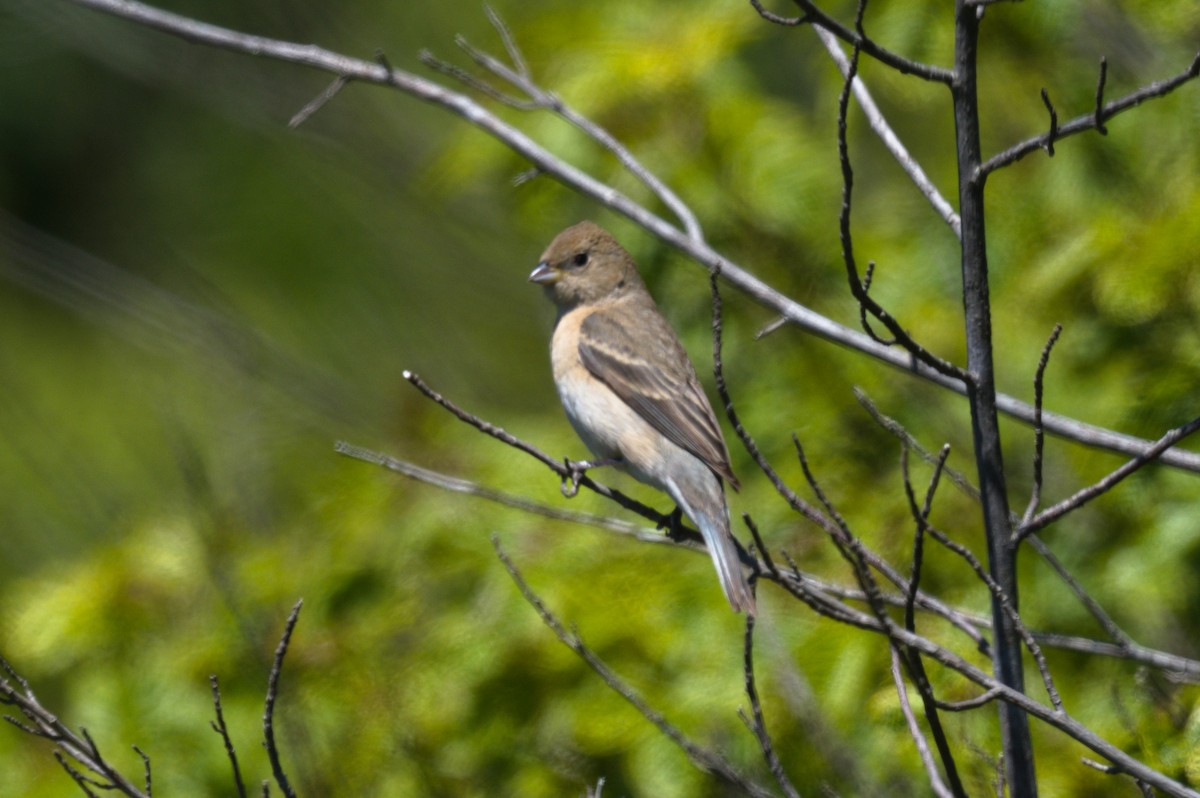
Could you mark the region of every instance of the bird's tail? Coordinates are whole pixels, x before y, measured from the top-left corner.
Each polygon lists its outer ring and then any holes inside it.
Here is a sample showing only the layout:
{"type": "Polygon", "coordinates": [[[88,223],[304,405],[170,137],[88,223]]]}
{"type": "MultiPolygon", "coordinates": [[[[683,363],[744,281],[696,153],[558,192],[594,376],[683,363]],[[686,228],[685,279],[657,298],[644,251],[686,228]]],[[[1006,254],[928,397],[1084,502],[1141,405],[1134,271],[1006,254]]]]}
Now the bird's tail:
{"type": "Polygon", "coordinates": [[[722,589],[734,612],[747,612],[751,615],[756,615],[756,603],[742,567],[737,547],[731,532],[729,517],[722,490],[718,481],[717,501],[712,501],[710,496],[686,497],[677,489],[671,492],[685,513],[699,528],[713,561],[722,589]]]}

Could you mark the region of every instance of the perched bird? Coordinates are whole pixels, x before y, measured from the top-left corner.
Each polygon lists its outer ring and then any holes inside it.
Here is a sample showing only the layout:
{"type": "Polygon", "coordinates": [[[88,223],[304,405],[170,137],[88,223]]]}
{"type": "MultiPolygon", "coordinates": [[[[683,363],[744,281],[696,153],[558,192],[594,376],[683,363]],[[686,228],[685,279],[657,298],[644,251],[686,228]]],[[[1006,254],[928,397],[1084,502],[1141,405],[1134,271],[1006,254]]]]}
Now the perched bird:
{"type": "Polygon", "coordinates": [[[738,489],[722,434],[690,360],[646,288],[629,253],[607,231],[586,220],[561,232],[549,245],[529,280],[542,286],[559,310],[550,347],[555,383],[568,418],[588,449],[605,464],[616,465],[638,480],[667,493],[700,530],[716,568],[723,592],[735,611],[755,613],[755,605],[732,536],[723,482],[738,489]]]}

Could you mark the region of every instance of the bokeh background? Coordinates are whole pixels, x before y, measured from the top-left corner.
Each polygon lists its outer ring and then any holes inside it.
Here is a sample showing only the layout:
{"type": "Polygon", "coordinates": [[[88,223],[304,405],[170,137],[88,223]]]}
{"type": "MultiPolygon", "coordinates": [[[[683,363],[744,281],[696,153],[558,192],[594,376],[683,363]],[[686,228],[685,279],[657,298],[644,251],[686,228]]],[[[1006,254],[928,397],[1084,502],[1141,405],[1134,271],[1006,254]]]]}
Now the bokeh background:
{"type": "MultiPolygon", "coordinates": [[[[454,421],[402,381],[411,368],[457,402],[556,455],[583,456],[552,391],[546,347],[553,313],[526,278],[544,244],[562,227],[587,217],[609,226],[627,245],[706,378],[711,357],[706,273],[623,220],[545,178],[513,184],[526,165],[455,116],[377,87],[351,85],[297,131],[286,122],[330,81],[327,74],[196,46],[56,0],[0,0],[0,650],[68,722],[87,727],[114,763],[138,774],[136,743],[151,755],[162,795],[230,795],[233,785],[212,718],[208,674],[220,675],[229,725],[251,785],[270,774],[258,740],[268,662],[292,602],[305,598],[277,709],[285,765],[303,795],[573,795],[606,778],[605,795],[725,795],[542,627],[496,560],[488,537],[496,533],[534,588],[603,658],[685,731],[768,783],[756,745],[741,723],[741,623],[725,607],[706,556],[644,544],[427,487],[333,453],[341,439],[556,506],[620,514],[586,495],[567,502],[544,467],[454,421]]],[[[810,30],[773,27],[737,1],[564,3],[496,0],[542,84],[611,130],[691,204],[715,247],[801,302],[848,325],[856,322],[837,248],[836,71],[810,30]]],[[[1108,122],[1109,133],[1061,141],[1052,161],[1039,152],[989,180],[989,233],[1000,389],[1028,400],[1039,350],[1056,321],[1066,325],[1047,377],[1047,408],[1149,438],[1196,416],[1200,362],[1200,85],[1108,122]]],[[[727,294],[726,372],[744,420],[788,480],[802,485],[789,435],[797,433],[824,485],[859,535],[907,568],[912,534],[892,441],[852,399],[858,385],[932,449],[950,441],[953,466],[972,471],[963,401],[793,330],[753,340],[772,316],[739,295],[727,294]]],[[[922,795],[927,788],[897,707],[883,642],[823,620],[768,588],[757,650],[767,718],[786,766],[806,795],[826,784],[840,795],[922,795]]],[[[1200,8],[1191,0],[993,5],[984,26],[981,90],[986,153],[1046,129],[1039,89],[1046,87],[1064,119],[1090,110],[1099,56],[1108,56],[1110,98],[1186,68],[1200,39],[1200,8]]],[[[1154,466],[1044,535],[1056,552],[1141,644],[1200,657],[1200,476],[1154,466]]],[[[879,264],[873,293],[934,351],[963,360],[956,242],[853,113],[858,259],[879,264]]],[[[453,36],[501,51],[480,4],[173,1],[162,6],[221,25],[370,58],[379,48],[395,66],[421,72],[421,48],[466,65],[453,36]]],[[[1104,736],[1172,775],[1200,785],[1198,692],[1125,662],[1049,652],[1067,707],[1104,736]]],[[[954,197],[952,120],[945,90],[864,62],[863,73],[897,130],[947,196],[954,197]]],[[[834,581],[850,578],[818,532],[790,515],[736,445],[734,463],[746,486],[732,510],[752,512],[769,543],[834,581]]],[[[896,52],[947,65],[952,34],[944,2],[872,3],[866,26],[896,52]]],[[[45,742],[0,729],[0,795],[74,795],[45,742]]],[[[1083,749],[1035,725],[1044,795],[1128,795],[1132,786],[1077,764],[1083,749]]],[[[1097,637],[1101,632],[1043,564],[1024,556],[1022,610],[1036,628],[1097,637]]],[[[616,162],[557,119],[502,111],[563,157],[649,202],[616,162]]],[[[997,745],[992,710],[946,718],[971,790],[988,793],[997,745]]],[[[1046,498],[1056,500],[1119,465],[1120,457],[1050,440],[1046,498]]],[[[986,611],[986,596],[951,556],[931,551],[926,584],[965,608],[986,611]]],[[[976,508],[944,487],[932,520],[982,555],[976,508]]],[[[1004,422],[1013,506],[1028,499],[1032,432],[1004,422]]],[[[972,695],[961,679],[935,672],[935,686],[950,699],[972,695]]],[[[666,510],[663,499],[620,476],[607,479],[666,510]]]]}

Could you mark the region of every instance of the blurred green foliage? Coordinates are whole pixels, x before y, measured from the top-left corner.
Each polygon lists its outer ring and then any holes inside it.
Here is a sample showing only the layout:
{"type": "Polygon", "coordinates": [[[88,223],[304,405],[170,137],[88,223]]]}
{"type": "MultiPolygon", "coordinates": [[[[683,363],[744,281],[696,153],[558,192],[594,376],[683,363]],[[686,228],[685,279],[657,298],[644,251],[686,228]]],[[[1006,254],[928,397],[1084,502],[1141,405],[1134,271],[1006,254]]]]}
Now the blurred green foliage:
{"type": "MultiPolygon", "coordinates": [[[[32,681],[46,705],[91,731],[111,760],[136,775],[135,742],[151,755],[162,795],[230,795],[233,782],[211,719],[208,674],[220,675],[227,718],[251,784],[270,772],[258,742],[267,667],[290,605],[306,600],[283,677],[278,719],[285,764],[304,795],[570,795],[605,777],[605,795],[701,796],[726,794],[543,629],[495,559],[488,537],[496,533],[533,587],[612,667],[689,734],[767,783],[758,748],[741,725],[741,624],[725,607],[706,560],[422,486],[333,453],[342,438],[556,506],[617,514],[590,496],[566,502],[544,468],[459,424],[404,385],[400,371],[413,368],[458,402],[557,455],[583,455],[556,403],[545,350],[552,312],[525,278],[546,240],[584,216],[610,226],[632,251],[703,372],[710,350],[706,275],[628,223],[543,178],[512,187],[524,163],[455,117],[377,88],[352,85],[296,132],[285,124],[329,79],[302,69],[205,49],[54,0],[0,2],[0,568],[0,649],[32,681]]],[[[738,1],[524,3],[498,1],[542,83],[612,131],[691,204],[716,248],[805,304],[854,325],[835,233],[840,190],[834,131],[839,77],[810,30],[771,27],[738,1]]],[[[1109,133],[1061,141],[1053,161],[1037,153],[989,179],[989,233],[1000,389],[1027,399],[1040,348],[1055,321],[1066,326],[1046,379],[1048,408],[1149,438],[1196,415],[1200,361],[1200,87],[1192,86],[1108,122],[1109,133]]],[[[965,406],[959,399],[790,330],[753,340],[770,316],[739,295],[726,296],[726,373],[743,419],[787,479],[802,484],[788,435],[796,431],[826,489],[867,542],[907,568],[912,531],[900,483],[897,446],[852,400],[856,384],[932,448],[951,442],[953,467],[972,471],[965,406]]],[[[925,781],[896,703],[885,645],[765,591],[757,652],[768,722],[787,768],[806,795],[826,783],[842,795],[921,795],[925,781]]],[[[1038,89],[1046,87],[1064,119],[1090,110],[1099,56],[1108,55],[1110,98],[1184,68],[1200,39],[1200,9],[1193,0],[1079,0],[989,7],[980,62],[985,151],[994,152],[1047,127],[1038,89]]],[[[1200,480],[1154,467],[1045,534],[1055,551],[1141,644],[1200,657],[1200,480]]],[[[852,112],[857,257],[879,264],[873,293],[933,350],[962,359],[956,242],[852,112]]],[[[392,3],[179,2],[170,7],[219,24],[363,55],[381,47],[396,66],[417,70],[420,47],[457,59],[453,35],[500,50],[480,8],[392,3]]],[[[1125,663],[1050,651],[1067,707],[1099,733],[1173,776],[1200,785],[1198,693],[1125,663]]],[[[863,60],[863,75],[901,136],[947,196],[954,197],[952,122],[946,92],[863,60]]],[[[849,580],[839,557],[780,503],[734,445],[745,487],[731,509],[752,512],[769,543],[834,581],[849,580]]],[[[952,47],[946,3],[872,3],[866,29],[898,53],[947,65],[952,47]]],[[[1128,795],[1131,785],[1076,764],[1084,749],[1035,724],[1043,795],[1128,795]]],[[[1098,637],[1094,622],[1032,554],[1022,558],[1022,610],[1034,627],[1098,637]]],[[[74,794],[43,742],[0,732],[0,795],[74,794]]],[[[502,111],[565,158],[647,202],[650,196],[614,160],[557,119],[502,111]]],[[[946,717],[971,792],[988,794],[997,742],[992,710],[946,717]]],[[[1115,468],[1120,458],[1049,440],[1046,497],[1055,500],[1115,468]]],[[[925,584],[959,605],[984,612],[987,597],[951,555],[930,551],[925,584]]],[[[943,487],[932,520],[982,554],[973,504],[943,487]]],[[[1032,433],[1005,423],[1014,507],[1028,499],[1032,433]]],[[[973,694],[961,679],[930,668],[938,692],[953,700],[973,694]]],[[[666,510],[662,498],[618,476],[605,477],[666,510]]],[[[956,646],[962,642],[929,621],[921,629],[956,646]]]]}

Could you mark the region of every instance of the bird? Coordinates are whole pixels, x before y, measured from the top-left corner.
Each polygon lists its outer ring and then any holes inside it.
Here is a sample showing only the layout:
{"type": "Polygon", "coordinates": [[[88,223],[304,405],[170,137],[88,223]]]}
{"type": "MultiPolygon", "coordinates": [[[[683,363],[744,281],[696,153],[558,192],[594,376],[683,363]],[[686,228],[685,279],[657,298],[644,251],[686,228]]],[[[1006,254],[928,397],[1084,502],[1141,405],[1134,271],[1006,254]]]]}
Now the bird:
{"type": "Polygon", "coordinates": [[[553,378],[568,420],[598,462],[579,462],[579,466],[614,465],[639,481],[668,494],[682,512],[698,527],[713,561],[725,597],[735,612],[756,613],[756,602],[745,575],[731,530],[724,485],[739,489],[722,432],[689,357],[641,279],[632,257],[610,233],[591,221],[583,221],[562,231],[550,242],[528,280],[541,286],[558,309],[550,346],[553,378]]]}

